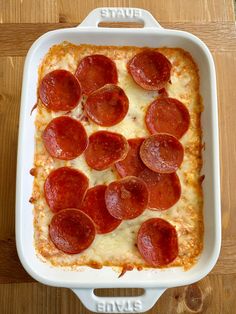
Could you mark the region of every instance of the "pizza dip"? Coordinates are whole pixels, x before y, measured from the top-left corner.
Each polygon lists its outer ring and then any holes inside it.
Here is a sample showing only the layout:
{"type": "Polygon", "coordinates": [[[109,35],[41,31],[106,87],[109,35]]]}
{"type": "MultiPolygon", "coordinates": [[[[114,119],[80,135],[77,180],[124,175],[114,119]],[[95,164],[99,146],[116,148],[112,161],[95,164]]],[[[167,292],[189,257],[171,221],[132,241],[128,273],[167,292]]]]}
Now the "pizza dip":
{"type": "Polygon", "coordinates": [[[34,206],[35,248],[39,257],[55,266],[68,266],[72,267],[83,265],[99,268],[106,266],[117,266],[125,269],[181,266],[187,270],[194,264],[203,247],[203,221],[202,210],[203,204],[201,167],[202,163],[201,152],[202,148],[200,119],[202,107],[199,91],[199,79],[197,67],[188,52],[177,48],[159,48],[117,47],[82,45],[77,46],[67,42],[53,46],[43,60],[39,69],[38,98],[37,102],[34,168],[30,171],[35,176],[32,196],[30,200],[34,206]]]}

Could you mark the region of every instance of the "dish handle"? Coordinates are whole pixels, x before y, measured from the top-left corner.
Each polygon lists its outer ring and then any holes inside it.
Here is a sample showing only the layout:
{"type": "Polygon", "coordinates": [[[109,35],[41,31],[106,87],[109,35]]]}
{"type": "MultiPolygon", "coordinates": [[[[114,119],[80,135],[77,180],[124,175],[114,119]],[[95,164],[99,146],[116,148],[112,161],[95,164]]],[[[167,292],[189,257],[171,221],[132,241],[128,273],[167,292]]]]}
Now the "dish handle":
{"type": "Polygon", "coordinates": [[[91,11],[85,19],[81,23],[78,27],[98,27],[99,22],[141,22],[144,24],[144,28],[162,28],[160,24],[156,20],[148,11],[143,9],[138,8],[116,7],[118,8],[112,7],[103,7],[101,8],[97,8],[91,11]]]}
{"type": "Polygon", "coordinates": [[[71,289],[79,298],[85,307],[91,311],[98,313],[138,313],[145,312],[152,308],[156,302],[166,289],[164,288],[152,288],[144,289],[144,294],[140,296],[124,297],[99,297],[94,294],[94,289],[90,288],[80,288],[76,289],[71,289]]]}

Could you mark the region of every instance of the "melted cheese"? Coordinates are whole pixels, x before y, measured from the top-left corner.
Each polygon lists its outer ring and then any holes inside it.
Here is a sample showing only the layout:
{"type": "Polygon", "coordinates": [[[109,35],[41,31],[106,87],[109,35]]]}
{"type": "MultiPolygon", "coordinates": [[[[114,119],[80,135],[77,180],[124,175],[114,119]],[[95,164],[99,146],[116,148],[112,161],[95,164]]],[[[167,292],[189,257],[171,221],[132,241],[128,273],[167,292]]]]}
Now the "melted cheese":
{"type": "MultiPolygon", "coordinates": [[[[35,210],[35,243],[39,256],[55,265],[67,266],[84,265],[100,265],[123,266],[128,264],[148,267],[137,250],[136,243],[137,232],[142,222],[150,218],[159,217],[165,219],[175,226],[178,234],[179,246],[179,255],[170,266],[178,265],[187,268],[191,267],[195,261],[202,248],[203,225],[202,220],[202,193],[200,181],[201,159],[201,144],[200,113],[202,108],[199,93],[199,84],[197,68],[189,55],[181,49],[162,48],[157,50],[161,52],[172,62],[171,83],[168,83],[167,89],[169,96],[177,99],[183,102],[189,110],[191,119],[190,128],[181,140],[185,150],[184,161],[178,173],[181,182],[182,192],[181,198],[173,207],[166,211],[160,212],[152,210],[147,210],[140,216],[132,220],[123,221],[119,227],[109,234],[97,235],[91,246],[81,254],[68,255],[56,249],[48,236],[48,226],[52,217],[52,214],[45,201],[43,194],[43,185],[47,176],[52,170],[62,166],[71,166],[84,172],[89,177],[90,187],[100,184],[108,184],[118,178],[114,169],[110,168],[103,171],[97,171],[90,168],[85,161],[83,154],[72,161],[62,161],[54,159],[47,154],[41,139],[42,133],[47,124],[55,117],[63,114],[63,112],[59,113],[48,112],[42,105],[39,99],[36,121],[36,133],[35,166],[37,173],[34,184],[33,195],[35,210]]],[[[149,135],[145,125],[144,118],[148,105],[158,96],[158,92],[152,91],[146,91],[136,84],[126,70],[126,62],[142,49],[133,47],[100,47],[83,45],[79,46],[64,43],[53,47],[45,58],[39,70],[39,80],[48,72],[57,69],[65,69],[74,73],[79,60],[85,56],[95,53],[100,53],[106,55],[114,60],[118,70],[119,86],[124,89],[129,100],[129,110],[125,118],[117,125],[110,127],[101,127],[90,121],[82,121],[88,135],[100,130],[107,130],[120,133],[127,138],[144,137],[149,135]]],[[[80,104],[68,115],[79,120],[83,114],[83,98],[80,104]]]]}

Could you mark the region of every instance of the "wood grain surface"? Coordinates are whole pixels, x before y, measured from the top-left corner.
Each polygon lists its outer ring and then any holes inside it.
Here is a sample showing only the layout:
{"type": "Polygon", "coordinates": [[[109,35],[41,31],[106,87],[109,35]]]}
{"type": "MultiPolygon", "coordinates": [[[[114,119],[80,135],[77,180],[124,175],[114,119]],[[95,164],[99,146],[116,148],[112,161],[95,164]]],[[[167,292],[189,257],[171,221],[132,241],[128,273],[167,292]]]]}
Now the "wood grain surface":
{"type": "MultiPolygon", "coordinates": [[[[222,208],[222,222],[223,240],[221,254],[218,262],[211,274],[196,284],[184,287],[168,289],[149,313],[159,313],[163,314],[174,313],[207,313],[211,314],[226,313],[232,314],[236,312],[236,300],[234,295],[236,287],[236,194],[235,190],[236,182],[236,134],[235,130],[236,112],[235,100],[236,96],[235,82],[236,64],[236,36],[233,0],[160,0],[156,1],[148,0],[86,0],[0,0],[0,141],[1,145],[0,180],[0,246],[1,250],[0,265],[0,313],[25,313],[29,314],[40,313],[46,314],[71,313],[85,314],[90,312],[86,310],[76,296],[68,289],[48,287],[35,282],[23,269],[18,259],[16,251],[14,229],[16,156],[22,73],[25,55],[33,42],[42,34],[49,30],[78,25],[92,9],[101,6],[129,6],[145,8],[151,12],[164,27],[189,31],[201,38],[211,49],[216,64],[217,74],[220,129],[222,208]]],[[[140,293],[138,289],[106,289],[97,293],[101,295],[128,295],[140,293]]]]}

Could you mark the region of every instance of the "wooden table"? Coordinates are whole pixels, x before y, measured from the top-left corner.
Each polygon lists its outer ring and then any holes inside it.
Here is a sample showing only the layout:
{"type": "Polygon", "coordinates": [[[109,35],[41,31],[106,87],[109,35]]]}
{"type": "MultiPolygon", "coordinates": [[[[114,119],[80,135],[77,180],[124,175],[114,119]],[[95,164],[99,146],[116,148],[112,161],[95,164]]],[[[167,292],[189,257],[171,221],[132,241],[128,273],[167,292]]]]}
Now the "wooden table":
{"type": "MultiPolygon", "coordinates": [[[[18,125],[22,74],[24,59],[28,49],[35,39],[48,30],[78,25],[92,9],[99,6],[125,6],[142,7],[150,11],[164,27],[180,29],[192,32],[206,42],[213,54],[217,70],[220,129],[221,159],[222,213],[223,242],[220,259],[211,274],[196,284],[180,288],[168,289],[149,313],[189,313],[193,311],[213,314],[224,313],[236,313],[235,291],[236,287],[236,150],[236,91],[235,84],[236,62],[236,38],[234,8],[232,0],[197,0],[193,1],[185,0],[161,0],[157,1],[147,0],[100,1],[94,0],[87,1],[77,0],[0,0],[0,141],[1,145],[0,180],[0,313],[50,313],[90,313],[82,305],[76,296],[68,289],[54,288],[45,286],[35,282],[25,273],[18,259],[15,246],[14,226],[16,157],[18,125]]],[[[99,292],[103,295],[129,295],[138,291],[129,289],[115,289],[99,292]]]]}

